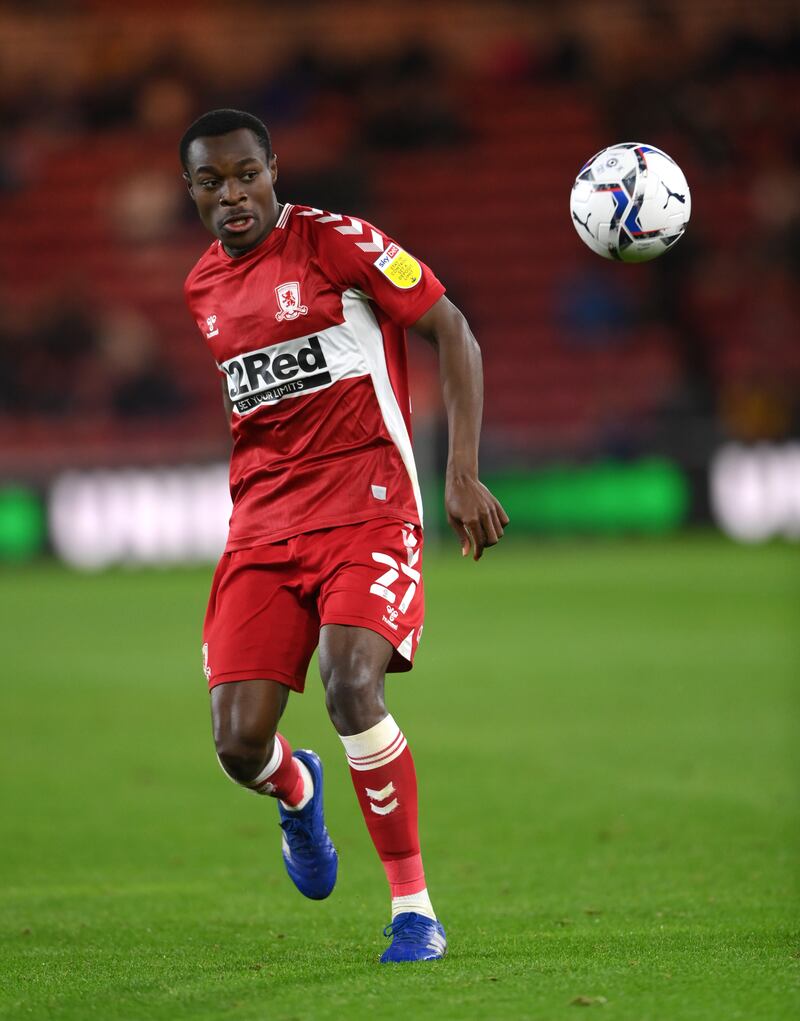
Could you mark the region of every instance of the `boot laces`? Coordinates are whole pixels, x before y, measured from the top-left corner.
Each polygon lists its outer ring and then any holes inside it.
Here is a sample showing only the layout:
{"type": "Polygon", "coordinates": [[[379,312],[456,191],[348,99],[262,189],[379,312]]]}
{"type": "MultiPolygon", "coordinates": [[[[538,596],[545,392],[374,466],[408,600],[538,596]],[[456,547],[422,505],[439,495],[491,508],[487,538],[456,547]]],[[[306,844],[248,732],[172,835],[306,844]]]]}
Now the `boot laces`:
{"type": "Polygon", "coordinates": [[[280,825],[294,854],[307,855],[312,853],[317,842],[310,820],[299,818],[299,812],[297,816],[290,816],[282,820],[280,825]]]}
{"type": "Polygon", "coordinates": [[[384,937],[389,938],[396,937],[396,941],[401,944],[407,942],[416,943],[430,935],[430,926],[434,924],[431,920],[420,915],[415,918],[405,918],[399,921],[392,921],[383,931],[384,937]]]}

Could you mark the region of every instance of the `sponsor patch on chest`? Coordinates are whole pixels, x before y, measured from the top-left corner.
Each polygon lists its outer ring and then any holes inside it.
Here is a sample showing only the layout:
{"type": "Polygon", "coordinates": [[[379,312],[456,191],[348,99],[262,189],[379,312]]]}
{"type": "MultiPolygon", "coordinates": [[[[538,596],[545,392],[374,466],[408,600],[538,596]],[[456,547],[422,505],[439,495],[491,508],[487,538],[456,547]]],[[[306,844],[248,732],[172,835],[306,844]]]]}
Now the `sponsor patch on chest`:
{"type": "Polygon", "coordinates": [[[239,414],[246,414],[262,405],[275,403],[286,397],[320,389],[332,384],[332,375],[318,335],[313,335],[273,345],[232,358],[220,364],[227,377],[228,392],[235,409],[239,414]]]}
{"type": "Polygon", "coordinates": [[[396,244],[392,242],[374,262],[374,266],[396,286],[400,289],[409,289],[415,286],[420,281],[422,274],[420,265],[415,259],[396,244]]]}

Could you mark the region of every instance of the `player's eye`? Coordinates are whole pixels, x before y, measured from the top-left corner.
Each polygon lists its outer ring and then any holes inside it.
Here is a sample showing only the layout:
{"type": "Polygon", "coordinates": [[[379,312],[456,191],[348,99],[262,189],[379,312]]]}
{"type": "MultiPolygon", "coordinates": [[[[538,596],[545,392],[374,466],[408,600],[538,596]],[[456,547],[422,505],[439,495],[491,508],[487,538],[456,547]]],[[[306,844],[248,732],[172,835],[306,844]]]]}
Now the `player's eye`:
{"type": "Polygon", "coordinates": [[[242,176],[244,180],[248,181],[252,180],[257,176],[259,172],[254,170],[245,172],[242,176]]]}
{"type": "Polygon", "coordinates": [[[200,186],[206,190],[210,190],[217,186],[218,182],[216,179],[207,179],[200,182],[200,186]]]}

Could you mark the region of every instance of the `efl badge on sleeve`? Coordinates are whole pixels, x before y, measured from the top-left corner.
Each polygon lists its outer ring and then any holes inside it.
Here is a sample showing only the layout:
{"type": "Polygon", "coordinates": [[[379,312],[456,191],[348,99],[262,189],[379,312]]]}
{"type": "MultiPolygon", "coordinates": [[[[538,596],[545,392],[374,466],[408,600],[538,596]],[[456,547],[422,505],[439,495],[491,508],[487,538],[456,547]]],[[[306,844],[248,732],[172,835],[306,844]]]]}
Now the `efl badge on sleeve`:
{"type": "Polygon", "coordinates": [[[401,289],[409,289],[413,287],[420,281],[422,274],[420,265],[415,259],[396,244],[392,243],[386,249],[374,262],[375,267],[397,287],[401,289]]]}
{"type": "Polygon", "coordinates": [[[295,281],[281,284],[275,290],[279,309],[275,317],[277,321],[294,320],[300,316],[308,314],[308,306],[301,304],[299,290],[299,282],[295,281]]]}

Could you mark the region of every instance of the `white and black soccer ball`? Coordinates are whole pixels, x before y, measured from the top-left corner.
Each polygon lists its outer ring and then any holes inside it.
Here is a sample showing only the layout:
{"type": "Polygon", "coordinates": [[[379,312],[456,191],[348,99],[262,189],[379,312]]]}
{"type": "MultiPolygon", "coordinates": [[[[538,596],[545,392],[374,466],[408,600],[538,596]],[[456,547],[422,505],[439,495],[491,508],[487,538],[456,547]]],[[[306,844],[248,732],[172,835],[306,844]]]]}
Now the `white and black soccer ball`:
{"type": "Polygon", "coordinates": [[[675,161],[660,149],[643,143],[621,143],[602,149],[583,166],[572,187],[570,206],[572,221],[580,237],[593,251],[606,258],[626,262],[644,262],[658,257],[682,236],[690,219],[691,197],[685,176],[675,161]]]}

